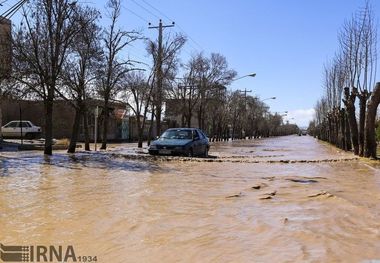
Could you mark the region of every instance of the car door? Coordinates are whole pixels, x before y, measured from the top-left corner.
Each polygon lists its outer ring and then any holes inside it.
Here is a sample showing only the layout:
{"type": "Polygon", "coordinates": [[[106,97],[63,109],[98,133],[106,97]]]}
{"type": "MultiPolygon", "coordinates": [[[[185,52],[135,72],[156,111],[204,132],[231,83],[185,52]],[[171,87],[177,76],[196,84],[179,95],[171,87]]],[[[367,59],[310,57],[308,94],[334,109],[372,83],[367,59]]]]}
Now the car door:
{"type": "Polygon", "coordinates": [[[193,151],[194,155],[198,155],[202,154],[202,140],[200,136],[200,135],[197,130],[193,130],[193,139],[194,137],[193,144],[193,151]]]}
{"type": "Polygon", "coordinates": [[[5,125],[2,129],[2,133],[4,137],[13,137],[17,136],[18,129],[19,123],[18,121],[13,121],[5,125]]]}
{"type": "Polygon", "coordinates": [[[30,124],[29,123],[29,122],[24,121],[20,123],[20,129],[19,133],[20,131],[19,135],[21,135],[21,126],[22,128],[22,135],[23,137],[27,134],[31,132],[32,128],[30,124]]]}
{"type": "Polygon", "coordinates": [[[200,136],[200,146],[201,150],[200,154],[202,154],[203,155],[206,151],[207,146],[208,142],[208,140],[204,133],[200,130],[198,130],[198,132],[200,136]]]}

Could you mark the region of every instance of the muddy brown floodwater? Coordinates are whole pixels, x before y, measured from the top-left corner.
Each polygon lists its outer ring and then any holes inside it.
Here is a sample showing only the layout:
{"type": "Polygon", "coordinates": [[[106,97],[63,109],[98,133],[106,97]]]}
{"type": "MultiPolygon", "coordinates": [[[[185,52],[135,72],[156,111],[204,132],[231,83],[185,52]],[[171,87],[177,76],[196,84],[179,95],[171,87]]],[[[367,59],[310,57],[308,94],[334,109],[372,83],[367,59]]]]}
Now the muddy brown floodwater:
{"type": "Polygon", "coordinates": [[[56,153],[50,158],[34,152],[12,153],[2,153],[0,159],[0,242],[4,245],[74,245],[76,256],[97,256],[98,262],[114,263],[119,262],[380,262],[380,174],[376,163],[358,160],[351,154],[341,152],[308,136],[289,136],[261,140],[220,143],[214,145],[209,153],[215,157],[208,159],[168,157],[152,158],[144,154],[138,155],[130,154],[131,150],[119,145],[113,152],[69,155],[63,152],[56,153]]]}

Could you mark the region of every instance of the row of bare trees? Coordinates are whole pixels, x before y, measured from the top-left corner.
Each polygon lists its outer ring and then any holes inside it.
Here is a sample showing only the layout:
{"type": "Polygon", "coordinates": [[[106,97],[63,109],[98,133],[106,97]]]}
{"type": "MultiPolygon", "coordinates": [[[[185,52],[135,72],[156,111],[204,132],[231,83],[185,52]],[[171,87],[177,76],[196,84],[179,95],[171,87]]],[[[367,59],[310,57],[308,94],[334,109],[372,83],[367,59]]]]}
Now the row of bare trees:
{"type": "Polygon", "coordinates": [[[222,85],[211,85],[202,91],[202,86],[197,86],[181,84],[172,88],[171,93],[173,104],[171,114],[180,116],[180,126],[187,127],[192,127],[194,124],[204,129],[210,136],[213,141],[227,140],[229,138],[236,139],[266,137],[270,136],[285,135],[297,132],[297,129],[287,134],[282,130],[283,120],[281,114],[273,114],[269,112],[269,107],[258,98],[251,96],[247,96],[239,91],[227,91],[226,87],[222,85]]]}
{"type": "Polygon", "coordinates": [[[367,2],[364,8],[360,10],[345,22],[338,36],[339,42],[339,49],[334,58],[330,62],[325,65],[324,74],[324,95],[317,103],[315,108],[316,114],[315,120],[311,123],[309,128],[310,132],[319,138],[329,142],[345,150],[352,150],[356,155],[368,157],[376,158],[376,149],[375,126],[377,107],[379,103],[380,83],[375,84],[377,67],[377,28],[371,6],[367,2]]]}
{"type": "Polygon", "coordinates": [[[23,98],[38,99],[43,101],[45,112],[45,154],[52,154],[54,100],[63,99],[75,109],[74,123],[68,152],[75,152],[81,119],[84,123],[86,149],[89,150],[89,134],[87,122],[87,103],[89,98],[98,98],[104,102],[103,112],[104,118],[103,125],[102,148],[106,149],[107,137],[108,112],[110,100],[120,91],[123,76],[129,71],[135,69],[133,64],[121,56],[123,49],[130,43],[138,39],[140,35],[136,32],[126,32],[117,26],[121,8],[120,0],[109,0],[106,7],[109,24],[103,27],[99,27],[100,12],[93,8],[68,0],[31,0],[22,9],[22,21],[13,32],[12,41],[13,69],[9,84],[13,89],[17,87],[18,94],[23,98]]]}
{"type": "MultiPolygon", "coordinates": [[[[214,140],[238,139],[290,134],[298,131],[282,129],[282,116],[278,114],[273,115],[269,111],[269,107],[256,97],[246,96],[239,91],[229,92],[226,87],[237,74],[234,70],[229,69],[226,58],[220,54],[212,53],[209,58],[201,52],[192,56],[189,61],[181,69],[181,77],[177,77],[179,69],[178,62],[174,57],[168,60],[169,64],[164,67],[162,97],[166,104],[166,122],[171,126],[192,127],[196,126],[202,128],[214,140]]],[[[142,147],[143,138],[148,116],[155,117],[157,98],[153,79],[155,78],[154,71],[148,78],[141,72],[130,72],[127,76],[125,84],[124,97],[133,113],[142,118],[135,118],[138,132],[138,146],[142,147]]],[[[172,42],[173,49],[172,54],[176,54],[182,43],[182,36],[176,36],[172,42]]],[[[150,136],[152,131],[150,128],[150,136]]]]}
{"type": "Polygon", "coordinates": [[[181,116],[181,126],[196,126],[206,130],[216,141],[229,136],[239,138],[278,135],[286,133],[290,129],[282,129],[282,117],[277,114],[270,114],[267,106],[258,99],[250,96],[244,96],[239,92],[227,92],[226,88],[236,76],[236,72],[228,67],[227,59],[220,54],[213,53],[208,57],[202,53],[194,54],[187,63],[181,64],[178,56],[186,42],[186,37],[180,34],[162,36],[155,40],[147,40],[138,31],[127,31],[120,27],[121,5],[120,0],[108,0],[105,7],[106,13],[103,17],[99,11],[82,3],[70,0],[31,0],[22,7],[22,22],[12,31],[12,75],[5,80],[16,97],[43,101],[45,117],[45,154],[52,155],[53,121],[54,101],[63,99],[74,109],[75,114],[68,152],[75,152],[80,126],[84,126],[85,149],[90,150],[90,135],[88,121],[90,98],[103,102],[102,113],[102,150],[107,148],[107,131],[112,101],[122,101],[136,117],[139,137],[138,146],[142,147],[144,131],[150,118],[149,138],[153,137],[153,123],[155,119],[157,135],[162,132],[161,119],[166,104],[174,100],[179,107],[176,114],[181,116]],[[129,44],[139,40],[145,41],[147,53],[151,60],[151,66],[140,68],[141,62],[132,60],[127,57],[129,44]]]}

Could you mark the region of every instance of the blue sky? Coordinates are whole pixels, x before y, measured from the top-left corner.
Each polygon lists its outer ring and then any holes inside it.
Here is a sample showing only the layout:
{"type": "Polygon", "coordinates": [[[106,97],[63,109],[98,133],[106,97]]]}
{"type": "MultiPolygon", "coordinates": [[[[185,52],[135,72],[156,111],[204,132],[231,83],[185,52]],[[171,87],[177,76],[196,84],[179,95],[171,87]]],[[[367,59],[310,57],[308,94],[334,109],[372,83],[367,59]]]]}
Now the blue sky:
{"type": "MultiPolygon", "coordinates": [[[[307,1],[297,0],[237,0],[233,1],[221,0],[199,0],[185,1],[163,0],[124,0],[120,25],[125,29],[140,29],[144,35],[150,38],[157,38],[157,30],[148,29],[147,22],[158,23],[158,19],[162,18],[165,23],[176,22],[176,27],[164,30],[166,33],[183,32],[190,38],[181,55],[183,62],[187,61],[189,55],[196,51],[204,51],[206,55],[215,52],[221,53],[227,58],[230,67],[236,70],[240,76],[253,72],[257,73],[256,78],[244,78],[236,81],[229,87],[233,90],[238,89],[249,89],[254,91],[250,94],[264,99],[269,97],[276,96],[277,100],[266,100],[272,112],[278,112],[289,111],[289,117],[300,126],[306,126],[313,115],[312,108],[322,94],[322,73],[323,65],[338,49],[337,34],[345,20],[364,5],[364,0],[311,0],[307,1]]],[[[135,43],[129,50],[130,57],[139,60],[150,61],[145,55],[144,43],[135,43]]],[[[377,19],[380,14],[380,0],[370,1],[377,19]]],[[[106,1],[82,0],[87,4],[103,8],[106,1]]]]}

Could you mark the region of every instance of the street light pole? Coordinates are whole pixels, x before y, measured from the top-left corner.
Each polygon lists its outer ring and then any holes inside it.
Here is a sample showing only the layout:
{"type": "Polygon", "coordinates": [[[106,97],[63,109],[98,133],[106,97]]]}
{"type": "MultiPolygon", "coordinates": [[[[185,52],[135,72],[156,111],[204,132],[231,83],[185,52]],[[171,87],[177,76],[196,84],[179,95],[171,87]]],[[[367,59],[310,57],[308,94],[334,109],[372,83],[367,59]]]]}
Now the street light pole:
{"type": "MultiPolygon", "coordinates": [[[[236,90],[240,93],[244,93],[245,103],[245,110],[244,115],[246,112],[246,104],[247,92],[252,92],[252,90],[250,90],[244,89],[244,91],[238,90],[236,90]]],[[[251,74],[244,75],[240,77],[233,79],[232,78],[232,82],[246,77],[255,77],[256,75],[256,73],[249,73],[251,74]]],[[[231,138],[233,141],[233,135],[231,132],[231,138]]],[[[232,128],[232,132],[234,129],[235,128],[232,128]]],[[[245,133],[244,129],[243,132],[244,133],[245,133]]]]}
{"type": "MultiPolygon", "coordinates": [[[[245,119],[247,116],[246,117],[247,113],[247,92],[252,92],[252,90],[250,90],[244,89],[244,91],[238,90],[237,91],[241,93],[244,93],[244,112],[243,112],[245,119]]],[[[243,129],[242,132],[242,134],[245,140],[245,129],[243,129]]]]}

